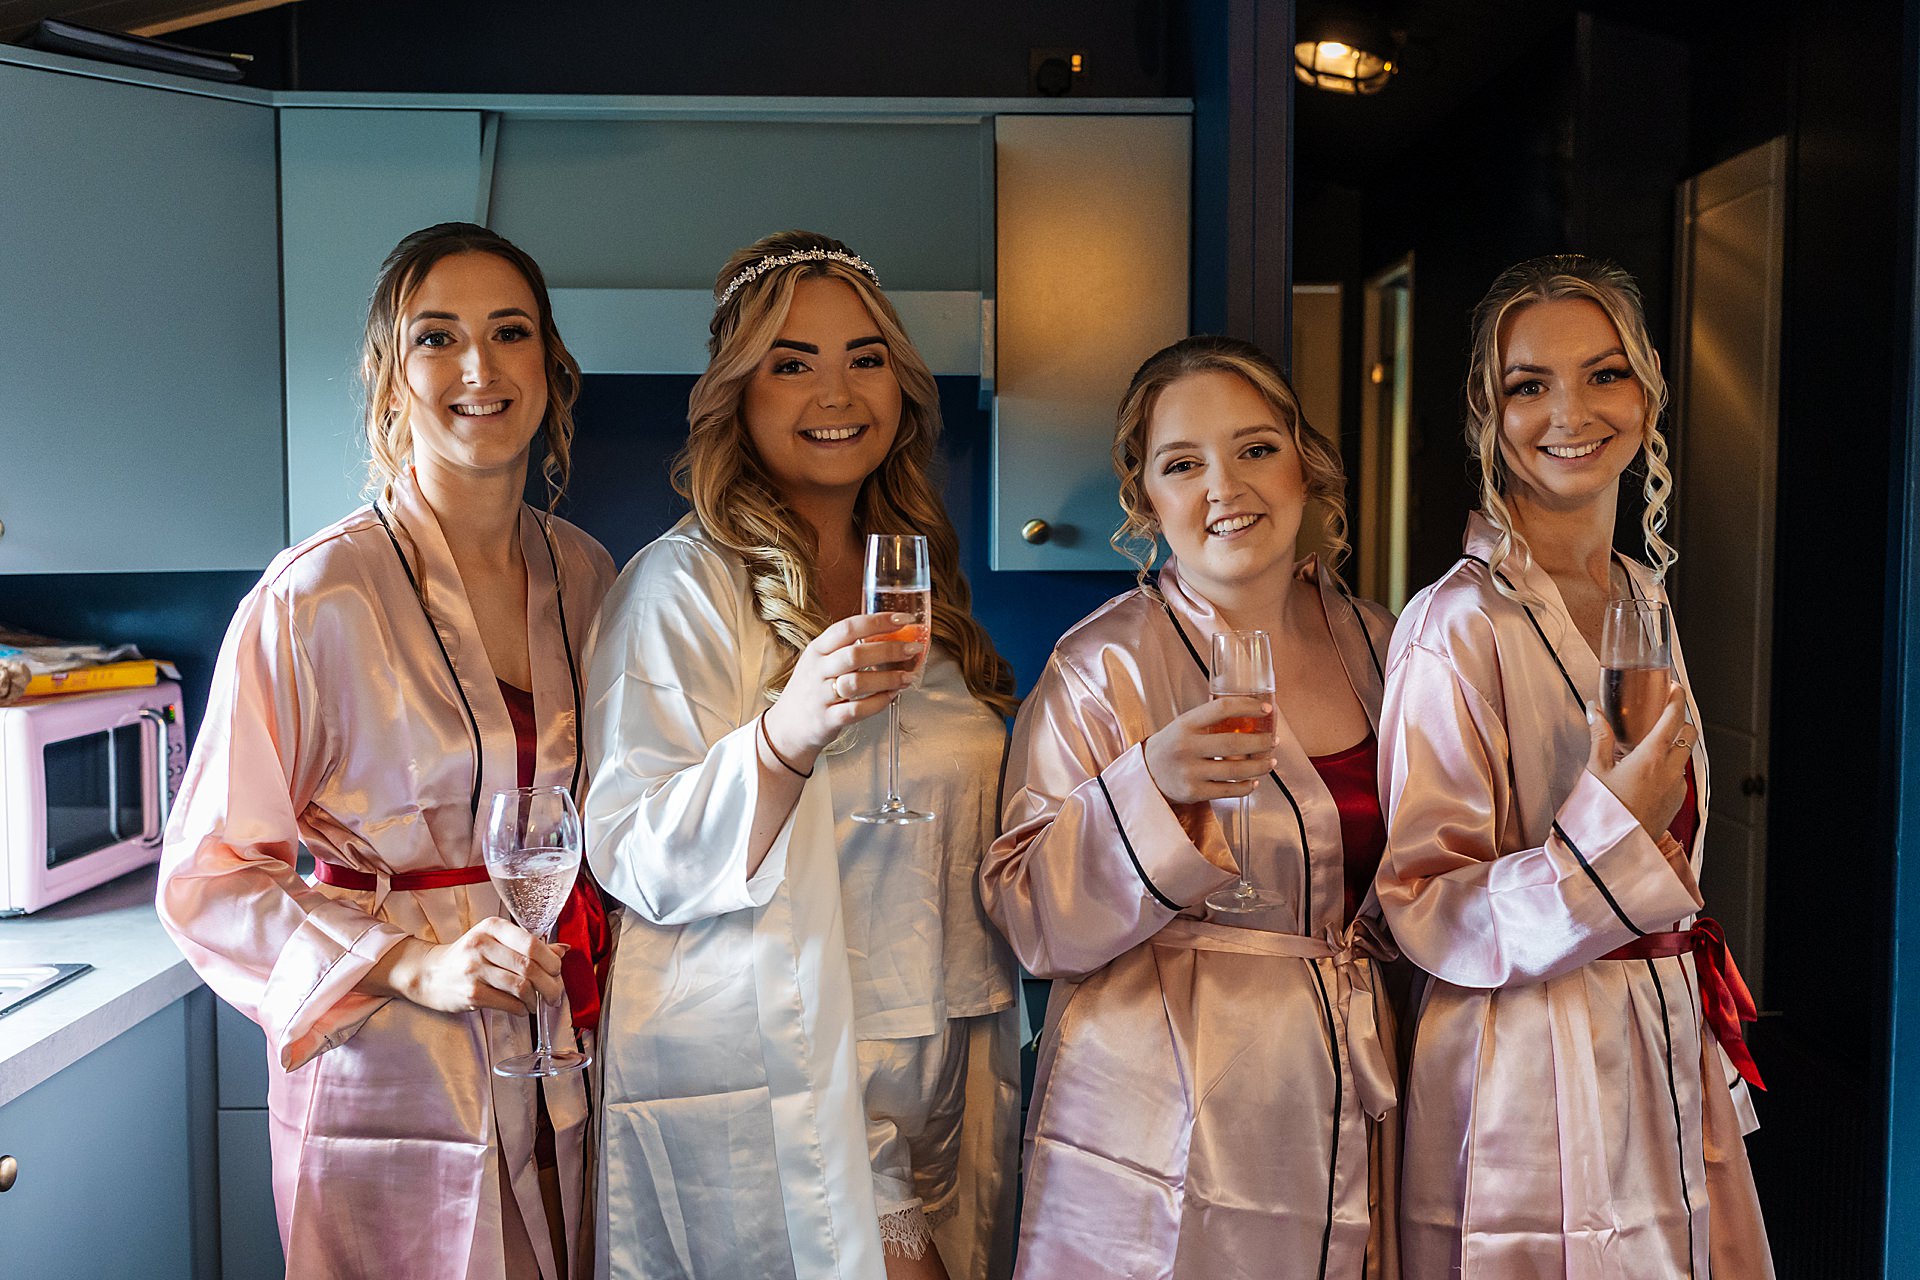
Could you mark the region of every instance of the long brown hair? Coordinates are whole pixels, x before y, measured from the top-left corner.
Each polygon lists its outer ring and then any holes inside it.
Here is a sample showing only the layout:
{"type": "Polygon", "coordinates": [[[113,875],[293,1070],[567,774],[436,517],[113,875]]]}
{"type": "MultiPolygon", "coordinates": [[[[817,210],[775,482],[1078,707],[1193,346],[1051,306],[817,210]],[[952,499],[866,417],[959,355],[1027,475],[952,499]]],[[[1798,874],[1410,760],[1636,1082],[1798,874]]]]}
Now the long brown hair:
{"type": "Polygon", "coordinates": [[[1230,373],[1244,379],[1268,404],[1298,449],[1307,496],[1322,503],[1326,516],[1326,568],[1333,573],[1348,553],[1345,475],[1341,457],[1332,443],[1306,420],[1293,390],[1275,362],[1255,344],[1224,336],[1198,335],[1183,339],[1152,355],[1139,367],[1120,403],[1112,449],[1113,466],[1118,477],[1123,523],[1109,539],[1114,548],[1137,565],[1143,582],[1157,552],[1159,527],[1145,492],[1145,467],[1151,415],[1161,391],[1189,375],[1212,371],[1230,373]]]}
{"type": "Polygon", "coordinates": [[[547,451],[542,468],[549,488],[549,511],[564,491],[570,469],[570,445],[574,429],[573,408],[581,388],[581,370],[556,330],[544,275],[532,257],[497,233],[473,223],[448,222],[421,229],[403,238],[382,264],[369,305],[361,355],[361,378],[365,394],[364,423],[369,453],[367,490],[377,494],[405,470],[412,456],[411,428],[405,411],[392,408],[396,399],[405,404],[402,380],[404,330],[400,322],[412,298],[435,264],[447,257],[469,253],[490,253],[518,269],[535,296],[545,364],[547,404],[542,426],[547,451]]]}
{"type": "MultiPolygon", "coordinates": [[[[775,265],[739,285],[711,319],[710,364],[689,395],[689,440],[674,462],[673,487],[689,501],[706,534],[744,559],[758,612],[791,654],[767,684],[770,694],[783,688],[799,652],[830,623],[818,590],[816,533],[787,503],[753,446],[740,411],[746,387],[786,321],[797,281],[818,276],[841,281],[855,290],[877,325],[902,392],[901,422],[888,455],[860,489],[855,508],[856,533],[920,533],[927,538],[934,599],[933,638],[953,652],[973,696],[1005,715],[1015,707],[1013,673],[970,610],[970,589],[959,565],[958,538],[930,473],[941,426],[937,384],[882,290],[861,268],[832,258],[775,265]]],[[[815,232],[789,231],[769,236],[733,254],[716,278],[716,297],[745,270],[767,260],[810,249],[853,256],[843,243],[815,232]]]]}
{"type": "MultiPolygon", "coordinates": [[[[1648,562],[1661,579],[1679,555],[1663,538],[1673,483],[1667,443],[1658,423],[1668,401],[1668,390],[1646,324],[1642,296],[1633,276],[1609,261],[1573,254],[1536,257],[1504,270],[1474,310],[1472,347],[1465,391],[1465,439],[1478,467],[1481,510],[1501,535],[1489,562],[1495,570],[1524,540],[1505,501],[1509,476],[1500,450],[1502,335],[1506,320],[1529,305],[1550,300],[1583,299],[1598,304],[1612,324],[1646,403],[1640,444],[1645,463],[1641,528],[1648,562]]],[[[1494,583],[1503,595],[1519,597],[1496,573],[1494,583]]]]}

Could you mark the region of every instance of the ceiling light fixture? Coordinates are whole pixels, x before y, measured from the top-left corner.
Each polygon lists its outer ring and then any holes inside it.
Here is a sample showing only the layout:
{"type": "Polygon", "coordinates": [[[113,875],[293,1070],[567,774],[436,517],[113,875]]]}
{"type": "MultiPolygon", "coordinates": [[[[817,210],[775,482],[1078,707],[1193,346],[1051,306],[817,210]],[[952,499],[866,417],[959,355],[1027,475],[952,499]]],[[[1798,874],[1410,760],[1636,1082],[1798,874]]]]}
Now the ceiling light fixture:
{"type": "Polygon", "coordinates": [[[1298,80],[1307,85],[1327,91],[1348,94],[1373,94],[1383,89],[1398,69],[1390,58],[1339,40],[1301,41],[1295,45],[1295,73],[1298,80]]]}
{"type": "Polygon", "coordinates": [[[1314,12],[1302,15],[1294,48],[1296,77],[1301,83],[1330,92],[1352,95],[1370,95],[1382,90],[1399,69],[1394,59],[1404,38],[1394,22],[1376,6],[1362,6],[1325,0],[1312,5],[1314,12]]]}

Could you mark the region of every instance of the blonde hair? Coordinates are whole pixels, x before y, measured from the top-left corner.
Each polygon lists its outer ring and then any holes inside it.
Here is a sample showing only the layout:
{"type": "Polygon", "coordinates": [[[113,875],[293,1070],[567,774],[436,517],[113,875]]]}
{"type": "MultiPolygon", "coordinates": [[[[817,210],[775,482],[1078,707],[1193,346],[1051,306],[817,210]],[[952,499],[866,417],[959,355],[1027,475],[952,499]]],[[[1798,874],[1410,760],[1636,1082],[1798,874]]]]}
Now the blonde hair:
{"type": "Polygon", "coordinates": [[[1268,403],[1298,450],[1308,498],[1322,503],[1326,513],[1327,571],[1334,572],[1348,553],[1345,472],[1338,450],[1304,418],[1297,396],[1275,362],[1254,344],[1230,337],[1204,335],[1185,338],[1150,356],[1138,369],[1120,403],[1112,452],[1124,521],[1109,539],[1114,548],[1138,566],[1138,575],[1144,584],[1158,549],[1159,525],[1145,491],[1145,467],[1151,416],[1161,392],[1181,379],[1202,372],[1225,372],[1241,377],[1268,403]]]}
{"type": "Polygon", "coordinates": [[[564,491],[570,471],[570,447],[574,429],[573,408],[581,388],[581,369],[557,333],[544,276],[532,257],[490,229],[470,223],[448,222],[422,229],[404,237],[383,262],[369,304],[359,368],[365,396],[364,423],[369,454],[366,490],[370,496],[382,493],[410,464],[413,447],[404,382],[404,313],[434,265],[445,258],[468,253],[490,253],[517,268],[535,296],[545,365],[547,404],[542,426],[547,450],[542,469],[549,489],[549,512],[564,491]]]}
{"type": "MultiPolygon", "coordinates": [[[[1506,321],[1524,308],[1544,301],[1582,299],[1598,305],[1615,328],[1631,371],[1642,389],[1645,405],[1641,442],[1645,465],[1641,527],[1647,558],[1659,580],[1677,559],[1677,551],[1663,539],[1673,484],[1666,443],[1658,421],[1668,402],[1668,390],[1646,326],[1642,297],[1634,278],[1612,262],[1574,254],[1542,256],[1504,270],[1474,310],[1472,347],[1465,391],[1465,439],[1478,465],[1481,510],[1500,534],[1489,564],[1494,571],[1524,540],[1504,499],[1509,477],[1501,452],[1502,362],[1500,343],[1506,321]]],[[[1524,596],[1495,575],[1495,588],[1512,599],[1524,596]]]]}
{"type": "MultiPolygon", "coordinates": [[[[930,474],[941,425],[937,385],[884,294],[862,270],[847,263],[826,259],[782,264],[739,286],[711,321],[710,364],[690,392],[688,442],[674,461],[673,485],[690,503],[706,534],[744,560],[758,613],[791,654],[766,684],[770,695],[783,688],[800,651],[831,622],[820,599],[816,566],[817,538],[812,528],[791,508],[755,450],[740,411],[747,386],[785,323],[797,282],[810,277],[837,280],[854,289],[876,323],[902,391],[901,420],[891,450],[860,490],[854,516],[856,533],[920,533],[927,538],[934,599],[933,637],[956,657],[972,695],[1004,715],[1015,709],[1013,672],[970,611],[970,590],[959,565],[958,538],[930,474]]],[[[850,253],[841,242],[812,232],[788,231],[767,237],[733,254],[716,278],[716,295],[744,269],[766,259],[808,249],[850,253]]]]}

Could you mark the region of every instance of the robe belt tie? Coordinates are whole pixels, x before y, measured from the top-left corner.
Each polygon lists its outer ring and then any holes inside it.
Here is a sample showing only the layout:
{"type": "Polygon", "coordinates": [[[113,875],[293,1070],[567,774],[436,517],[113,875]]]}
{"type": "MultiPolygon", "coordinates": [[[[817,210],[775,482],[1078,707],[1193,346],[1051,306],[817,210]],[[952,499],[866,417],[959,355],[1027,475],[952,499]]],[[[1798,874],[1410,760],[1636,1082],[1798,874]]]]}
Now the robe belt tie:
{"type": "Polygon", "coordinates": [[[1374,960],[1392,959],[1397,954],[1363,918],[1343,934],[1330,926],[1323,938],[1220,925],[1183,916],[1174,918],[1150,939],[1152,944],[1194,950],[1295,958],[1311,961],[1334,981],[1333,1004],[1344,1027],[1345,1046],[1358,1098],[1370,1119],[1380,1120],[1397,1105],[1397,1078],[1380,1030],[1376,1010],[1374,960]]]}
{"type": "Polygon", "coordinates": [[[1646,934],[1600,958],[1607,960],[1626,960],[1670,957],[1691,953],[1695,958],[1704,1016],[1736,1070],[1752,1087],[1765,1089],[1752,1054],[1745,1043],[1741,1022],[1757,1021],[1756,1005],[1732,958],[1719,922],[1700,916],[1690,930],[1646,934]]]}
{"type": "MultiPolygon", "coordinates": [[[[611,954],[610,924],[594,884],[583,874],[577,877],[554,930],[554,940],[570,947],[562,959],[562,973],[574,1024],[577,1029],[592,1030],[597,1026],[604,978],[600,957],[611,954]]],[[[377,895],[371,908],[377,914],[389,891],[420,891],[483,883],[490,879],[485,865],[429,869],[395,874],[366,872],[315,858],[315,878],[329,886],[377,895]]]]}

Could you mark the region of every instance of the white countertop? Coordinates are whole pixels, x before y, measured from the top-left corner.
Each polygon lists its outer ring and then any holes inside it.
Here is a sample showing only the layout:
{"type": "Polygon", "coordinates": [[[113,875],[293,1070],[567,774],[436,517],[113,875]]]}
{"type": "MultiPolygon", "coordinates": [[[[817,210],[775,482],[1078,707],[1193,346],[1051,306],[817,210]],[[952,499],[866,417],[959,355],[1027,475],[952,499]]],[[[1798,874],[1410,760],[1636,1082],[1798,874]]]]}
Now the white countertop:
{"type": "Polygon", "coordinates": [[[0,1018],[0,1106],[9,1102],[200,985],[200,981],[160,925],[154,906],[157,867],[147,866],[37,913],[0,920],[0,965],[86,963],[94,967],[0,1018]]]}

